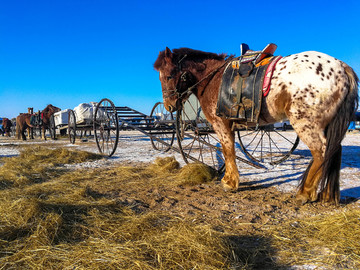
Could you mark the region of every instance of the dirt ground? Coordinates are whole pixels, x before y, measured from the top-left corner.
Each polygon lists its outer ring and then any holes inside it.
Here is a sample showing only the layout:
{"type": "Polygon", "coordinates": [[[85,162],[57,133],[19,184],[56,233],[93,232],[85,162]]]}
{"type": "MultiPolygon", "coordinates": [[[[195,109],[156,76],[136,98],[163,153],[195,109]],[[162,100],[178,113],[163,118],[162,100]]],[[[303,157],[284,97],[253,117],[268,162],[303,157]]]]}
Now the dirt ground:
{"type": "MultiPolygon", "coordinates": [[[[135,205],[140,209],[145,208],[168,211],[174,213],[192,216],[209,221],[213,221],[217,219],[226,219],[234,226],[247,227],[251,230],[269,223],[276,223],[284,219],[292,217],[300,217],[304,215],[315,215],[334,208],[330,206],[323,206],[318,203],[307,204],[303,206],[297,205],[294,199],[298,182],[311,157],[310,153],[301,141],[292,156],[282,164],[262,169],[253,168],[245,164],[239,164],[239,168],[242,179],[239,190],[235,192],[225,192],[221,189],[219,180],[193,187],[175,187],[147,188],[146,184],[139,186],[126,185],[126,190],[122,186],[122,182],[115,186],[93,186],[94,191],[103,194],[110,194],[135,205]]],[[[186,165],[179,154],[173,151],[163,153],[153,149],[148,138],[136,132],[122,132],[119,144],[115,155],[111,158],[106,158],[88,163],[73,165],[68,166],[74,168],[103,168],[108,166],[127,165],[135,166],[153,162],[156,158],[174,156],[181,166],[186,165]]],[[[343,143],[343,156],[341,176],[342,202],[340,207],[359,206],[360,190],[360,132],[348,133],[343,143]]],[[[75,146],[70,144],[67,138],[43,141],[38,139],[23,142],[12,138],[0,137],[0,157],[17,155],[22,146],[36,144],[45,145],[51,147],[67,147],[73,149],[84,150],[97,153],[97,147],[94,141],[90,138],[86,140],[77,139],[75,146]]]]}
{"type": "MultiPolygon", "coordinates": [[[[342,193],[340,206],[326,205],[316,202],[298,206],[294,198],[298,181],[311,158],[310,153],[305,145],[301,143],[290,158],[282,164],[262,169],[256,169],[244,164],[238,164],[242,179],[239,190],[235,192],[226,192],[222,190],[219,179],[214,181],[193,186],[185,186],[163,185],[159,186],[147,185],[146,179],[137,180],[126,182],[108,183],[106,178],[94,181],[92,185],[87,187],[87,192],[95,197],[117,198],[122,204],[126,205],[139,212],[156,211],[162,211],[191,220],[198,223],[211,224],[213,228],[229,233],[255,236],[265,232],[267,227],[282,224],[288,221],[340,212],[346,209],[359,208],[360,188],[360,134],[356,132],[347,134],[343,144],[343,160],[341,174],[341,185],[342,193]]],[[[180,155],[172,151],[164,153],[153,150],[148,139],[141,134],[123,134],[117,151],[113,157],[76,165],[67,165],[68,169],[87,168],[102,171],[116,166],[129,165],[135,167],[140,167],[151,163],[158,157],[174,156],[181,166],[185,165],[180,155]]],[[[97,152],[96,145],[92,140],[84,141],[78,140],[75,145],[69,144],[67,139],[62,139],[44,142],[39,140],[23,142],[7,138],[0,137],[0,157],[11,156],[16,156],[24,145],[39,144],[51,147],[65,147],[97,152]]],[[[310,266],[295,266],[291,269],[315,269],[310,266]]],[[[255,237],[249,241],[261,241],[260,237],[255,237]]],[[[163,179],[165,184],[167,179],[163,179]]]]}

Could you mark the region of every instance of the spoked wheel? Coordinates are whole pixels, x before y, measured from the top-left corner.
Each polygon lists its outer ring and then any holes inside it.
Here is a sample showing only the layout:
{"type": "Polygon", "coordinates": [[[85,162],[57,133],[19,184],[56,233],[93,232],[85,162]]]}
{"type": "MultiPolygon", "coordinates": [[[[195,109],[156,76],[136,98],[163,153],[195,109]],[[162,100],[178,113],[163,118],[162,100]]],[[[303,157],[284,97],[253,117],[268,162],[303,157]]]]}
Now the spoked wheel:
{"type": "Polygon", "coordinates": [[[221,148],[220,142],[215,134],[211,125],[206,119],[202,112],[199,102],[193,94],[184,104],[183,109],[177,112],[176,119],[176,131],[179,148],[185,162],[196,161],[203,163],[221,172],[225,169],[225,163],[221,148]]]}
{"type": "Polygon", "coordinates": [[[49,126],[50,135],[51,139],[55,140],[56,138],[56,128],[55,124],[54,115],[51,115],[50,119],[49,126]]]}
{"type": "Polygon", "coordinates": [[[238,131],[238,135],[240,146],[243,152],[247,157],[249,159],[256,163],[274,165],[279,164],[287,159],[296,148],[299,142],[299,138],[295,132],[279,132],[274,129],[272,125],[250,128],[243,130],[238,131]]]}
{"type": "Polygon", "coordinates": [[[70,110],[68,116],[68,131],[69,139],[71,144],[75,144],[76,136],[76,119],[75,112],[72,110],[70,110]]]}
{"type": "Polygon", "coordinates": [[[153,137],[150,137],[151,142],[154,149],[165,152],[169,150],[173,143],[175,135],[175,123],[174,119],[173,114],[167,111],[164,106],[163,102],[157,102],[154,106],[151,112],[150,117],[150,126],[151,128],[149,132],[153,137]],[[157,138],[158,140],[154,139],[157,138]]]}
{"type": "Polygon", "coordinates": [[[96,107],[94,117],[94,121],[93,126],[96,142],[99,150],[102,155],[110,157],[115,153],[117,146],[119,138],[119,125],[117,113],[116,109],[112,101],[105,98],[100,101],[96,107]]]}

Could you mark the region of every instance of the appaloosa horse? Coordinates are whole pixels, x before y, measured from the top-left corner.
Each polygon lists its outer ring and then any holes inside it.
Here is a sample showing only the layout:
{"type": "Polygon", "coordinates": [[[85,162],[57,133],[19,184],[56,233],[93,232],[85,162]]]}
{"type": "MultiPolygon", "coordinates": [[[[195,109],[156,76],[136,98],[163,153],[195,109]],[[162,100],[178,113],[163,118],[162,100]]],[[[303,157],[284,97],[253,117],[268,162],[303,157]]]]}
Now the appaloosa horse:
{"type": "Polygon", "coordinates": [[[3,124],[2,122],[4,134],[9,137],[10,137],[11,128],[13,125],[11,121],[7,118],[3,118],[3,124]]]}
{"type": "Polygon", "coordinates": [[[16,131],[17,139],[27,140],[26,139],[26,137],[24,133],[26,129],[28,129],[29,139],[30,137],[30,128],[41,127],[42,129],[42,135],[44,140],[46,140],[46,136],[45,135],[46,129],[49,129],[50,125],[50,117],[56,112],[60,111],[61,109],[50,104],[42,111],[40,115],[41,119],[41,123],[36,126],[35,125],[31,123],[31,118],[35,116],[33,114],[25,113],[19,115],[16,119],[16,131]]]}
{"type": "MultiPolygon", "coordinates": [[[[302,178],[296,198],[300,203],[318,200],[318,188],[320,184],[319,199],[324,202],[333,202],[338,203],[340,198],[339,179],[341,160],[341,142],[345,135],[348,126],[358,105],[358,78],[353,69],[343,62],[323,53],[313,51],[309,51],[288,56],[280,59],[274,70],[269,93],[262,101],[260,115],[260,125],[273,123],[287,118],[300,138],[309,148],[312,154],[313,158],[302,178]]],[[[171,50],[167,48],[160,52],[158,57],[154,64],[154,68],[158,71],[161,83],[165,108],[171,112],[181,109],[182,104],[192,92],[196,95],[207,119],[212,125],[221,143],[225,159],[226,171],[221,181],[224,190],[237,190],[239,185],[239,173],[235,162],[234,133],[231,129],[234,120],[217,117],[216,112],[218,95],[222,77],[227,61],[232,58],[222,54],[209,53],[185,48],[171,50]]]]}

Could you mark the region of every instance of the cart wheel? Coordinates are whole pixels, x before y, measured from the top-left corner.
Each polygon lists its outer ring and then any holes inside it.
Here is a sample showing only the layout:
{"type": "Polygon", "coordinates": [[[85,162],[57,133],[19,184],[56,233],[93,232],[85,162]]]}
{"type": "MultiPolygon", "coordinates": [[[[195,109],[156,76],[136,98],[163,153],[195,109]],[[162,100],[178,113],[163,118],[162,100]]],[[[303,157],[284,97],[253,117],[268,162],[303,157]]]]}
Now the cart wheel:
{"type": "Polygon", "coordinates": [[[72,110],[70,110],[68,116],[68,131],[69,139],[71,144],[75,144],[76,136],[76,119],[75,112],[72,110]]]}
{"type": "Polygon", "coordinates": [[[151,112],[150,117],[150,121],[149,125],[150,129],[149,132],[152,136],[150,138],[152,145],[155,150],[163,151],[164,152],[168,151],[171,147],[173,143],[175,135],[175,122],[172,113],[168,112],[165,108],[163,102],[157,102],[154,106],[151,112]]]}
{"type": "Polygon", "coordinates": [[[223,156],[220,142],[215,134],[211,125],[206,119],[202,112],[200,105],[194,94],[184,103],[183,110],[177,111],[176,120],[176,127],[177,139],[180,151],[185,162],[188,163],[191,161],[200,162],[209,166],[221,172],[225,169],[225,161],[223,156]]]}
{"type": "Polygon", "coordinates": [[[291,154],[296,148],[299,142],[299,138],[295,132],[279,132],[273,128],[273,125],[268,125],[255,128],[250,128],[243,130],[238,131],[238,135],[240,146],[243,152],[247,158],[256,163],[274,165],[279,164],[288,158],[291,154]]]}
{"type": "Polygon", "coordinates": [[[94,117],[94,121],[93,125],[94,133],[97,145],[99,150],[102,155],[110,157],[115,153],[117,147],[119,136],[119,125],[117,112],[115,107],[112,101],[105,98],[100,101],[96,107],[94,117]]]}

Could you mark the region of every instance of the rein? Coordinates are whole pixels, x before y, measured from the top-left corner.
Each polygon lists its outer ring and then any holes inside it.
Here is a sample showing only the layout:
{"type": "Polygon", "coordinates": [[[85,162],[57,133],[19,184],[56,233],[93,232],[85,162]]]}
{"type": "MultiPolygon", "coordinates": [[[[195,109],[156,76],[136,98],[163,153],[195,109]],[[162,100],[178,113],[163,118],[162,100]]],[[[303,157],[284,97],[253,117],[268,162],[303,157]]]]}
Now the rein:
{"type": "MultiPolygon", "coordinates": [[[[184,95],[185,96],[192,92],[192,90],[198,86],[201,83],[211,76],[215,75],[218,71],[228,63],[232,60],[230,59],[226,61],[221,65],[217,68],[215,69],[206,76],[183,92],[183,93],[180,94],[177,90],[177,89],[174,90],[179,96],[180,99],[182,99],[184,95]]],[[[187,71],[186,71],[181,75],[181,79],[182,78],[187,71]]],[[[202,97],[204,91],[204,89],[201,94],[202,97]]]]}

